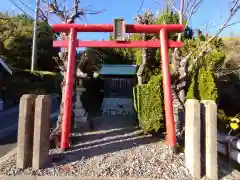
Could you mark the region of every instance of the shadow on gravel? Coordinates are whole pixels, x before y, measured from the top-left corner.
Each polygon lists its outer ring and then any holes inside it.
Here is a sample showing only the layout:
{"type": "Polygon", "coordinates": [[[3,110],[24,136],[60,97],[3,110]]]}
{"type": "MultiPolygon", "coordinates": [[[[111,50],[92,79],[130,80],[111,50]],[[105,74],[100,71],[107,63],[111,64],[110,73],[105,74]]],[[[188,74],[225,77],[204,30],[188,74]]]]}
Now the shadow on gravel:
{"type": "Polygon", "coordinates": [[[134,127],[130,127],[115,129],[110,130],[106,131],[101,131],[103,130],[97,131],[96,131],[92,133],[85,134],[80,136],[72,137],[73,140],[79,143],[80,142],[82,143],[92,141],[109,137],[117,136],[125,134],[132,133],[135,131],[140,130],[140,128],[136,126],[134,127]]]}
{"type": "Polygon", "coordinates": [[[135,127],[129,128],[124,128],[123,129],[110,132],[90,135],[82,136],[84,140],[84,142],[80,142],[73,147],[68,151],[63,154],[59,154],[53,155],[52,156],[53,161],[58,164],[65,164],[80,160],[84,157],[85,161],[88,158],[92,158],[92,157],[104,154],[117,152],[122,150],[129,149],[142,145],[148,144],[156,142],[159,142],[163,139],[159,136],[160,137],[153,136],[149,134],[143,134],[141,130],[139,128],[135,127]]]}
{"type": "MultiPolygon", "coordinates": [[[[118,131],[118,134],[111,132],[113,133],[106,133],[106,136],[102,135],[96,138],[95,134],[93,137],[88,137],[89,141],[81,142],[83,143],[78,144],[71,148],[71,151],[73,151],[81,149],[81,150],[90,149],[94,147],[98,147],[100,148],[103,146],[112,144],[117,143],[123,145],[121,146],[127,149],[133,147],[135,146],[133,145],[140,145],[154,142],[159,141],[161,140],[159,135],[159,138],[155,137],[152,137],[149,133],[148,135],[144,135],[140,130],[134,131],[133,131],[130,133],[125,133],[124,128],[122,131],[118,131]],[[128,143],[130,141],[132,144],[125,146],[126,142],[128,143]],[[149,139],[148,140],[148,141],[145,140],[149,139]]],[[[85,137],[84,135],[83,138],[85,137]]]]}

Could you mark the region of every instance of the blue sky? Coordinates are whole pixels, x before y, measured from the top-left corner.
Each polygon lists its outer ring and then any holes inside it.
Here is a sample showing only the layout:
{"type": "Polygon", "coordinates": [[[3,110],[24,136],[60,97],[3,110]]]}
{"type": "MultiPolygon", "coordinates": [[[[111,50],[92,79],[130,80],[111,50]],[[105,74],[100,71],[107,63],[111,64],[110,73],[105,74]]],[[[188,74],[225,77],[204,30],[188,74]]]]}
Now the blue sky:
{"type": "MultiPolygon", "coordinates": [[[[106,24],[112,23],[114,18],[124,18],[127,23],[134,23],[133,17],[135,16],[141,4],[142,0],[86,0],[81,0],[82,7],[86,7],[97,10],[104,9],[106,10],[102,13],[97,15],[91,15],[87,16],[87,21],[83,22],[88,24],[95,23],[99,24],[108,23],[106,24]]],[[[190,21],[190,26],[194,28],[200,28],[205,30],[206,24],[208,25],[208,33],[213,34],[226,18],[228,14],[228,6],[227,0],[204,0],[204,1],[200,8],[197,12],[193,17],[191,23],[190,21]]],[[[108,39],[109,34],[105,33],[81,33],[78,37],[84,40],[95,40],[108,39]]],[[[158,0],[160,3],[160,5],[156,4],[153,0],[145,0],[141,10],[150,8],[154,12],[158,12],[162,10],[162,3],[165,0],[158,0]]],[[[18,13],[22,12],[8,0],[1,0],[1,4],[4,4],[4,6],[0,6],[0,11],[7,11],[11,14],[18,13]]],[[[239,36],[240,34],[240,23],[224,31],[221,35],[224,36],[228,36],[232,35],[239,36]]],[[[35,7],[35,0],[21,0],[34,10],[35,7]]],[[[33,15],[32,11],[27,9],[23,6],[21,6],[20,0],[13,0],[29,14],[33,15]]],[[[58,23],[60,22],[56,17],[52,17],[49,23],[58,23]]],[[[233,22],[240,18],[240,12],[234,17],[233,22]]],[[[72,0],[67,0],[68,7],[72,7],[72,0]]],[[[174,0],[177,2],[180,0],[174,0]]],[[[77,23],[81,23],[80,21],[77,23]]]]}

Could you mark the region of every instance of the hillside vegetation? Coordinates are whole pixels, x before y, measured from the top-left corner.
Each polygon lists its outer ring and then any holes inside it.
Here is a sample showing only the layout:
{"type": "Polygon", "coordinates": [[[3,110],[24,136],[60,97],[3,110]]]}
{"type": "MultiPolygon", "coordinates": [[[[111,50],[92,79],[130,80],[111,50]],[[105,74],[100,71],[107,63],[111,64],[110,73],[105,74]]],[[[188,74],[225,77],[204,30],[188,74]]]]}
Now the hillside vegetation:
{"type": "Polygon", "coordinates": [[[240,37],[231,37],[229,38],[222,38],[224,42],[225,46],[225,48],[227,56],[225,63],[228,67],[239,68],[240,66],[240,37]]]}

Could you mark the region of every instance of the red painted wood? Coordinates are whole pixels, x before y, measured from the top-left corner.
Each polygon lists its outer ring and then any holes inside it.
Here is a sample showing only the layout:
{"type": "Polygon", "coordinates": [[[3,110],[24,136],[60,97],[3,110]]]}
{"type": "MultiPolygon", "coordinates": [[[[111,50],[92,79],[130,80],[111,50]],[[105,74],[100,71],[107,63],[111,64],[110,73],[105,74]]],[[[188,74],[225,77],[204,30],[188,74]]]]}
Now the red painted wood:
{"type": "MultiPolygon", "coordinates": [[[[120,42],[114,41],[82,41],[78,40],[77,43],[77,47],[90,47],[109,48],[159,48],[160,46],[160,42],[159,40],[143,41],[124,41],[120,42]]],[[[56,47],[68,47],[68,40],[56,40],[58,41],[53,41],[53,46],[56,47]]],[[[170,48],[176,47],[180,48],[184,44],[180,41],[176,42],[176,41],[169,40],[168,43],[168,47],[172,47],[170,48]]]]}
{"type": "MultiPolygon", "coordinates": [[[[75,28],[77,32],[113,32],[113,25],[111,24],[53,24],[51,27],[53,32],[69,32],[71,28],[75,28]]],[[[175,24],[155,25],[151,25],[131,24],[126,24],[126,33],[155,33],[159,34],[159,31],[164,28],[167,31],[176,32],[180,32],[184,31],[184,25],[180,24],[175,24]]]]}
{"type": "Polygon", "coordinates": [[[167,43],[168,39],[166,30],[164,29],[163,28],[160,32],[160,36],[161,48],[160,47],[161,53],[161,60],[160,58],[162,68],[163,84],[164,103],[165,111],[166,130],[167,132],[167,142],[171,147],[175,147],[176,145],[175,125],[174,120],[173,112],[172,99],[171,79],[169,67],[168,52],[168,47],[167,43]]]}
{"type": "Polygon", "coordinates": [[[68,58],[66,76],[66,82],[64,98],[64,102],[63,106],[64,106],[61,128],[61,143],[60,145],[62,149],[67,149],[69,146],[69,141],[71,125],[72,109],[72,99],[73,87],[75,79],[74,78],[75,70],[75,66],[76,46],[76,39],[77,33],[75,29],[71,29],[70,33],[69,46],[68,58]]]}

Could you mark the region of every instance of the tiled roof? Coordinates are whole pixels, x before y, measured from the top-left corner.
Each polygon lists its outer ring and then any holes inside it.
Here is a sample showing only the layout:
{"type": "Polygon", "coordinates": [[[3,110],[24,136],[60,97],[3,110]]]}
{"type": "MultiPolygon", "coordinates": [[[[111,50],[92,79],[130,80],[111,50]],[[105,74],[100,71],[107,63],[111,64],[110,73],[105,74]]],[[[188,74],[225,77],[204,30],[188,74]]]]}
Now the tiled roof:
{"type": "Polygon", "coordinates": [[[106,65],[103,65],[101,69],[99,74],[102,75],[135,75],[136,73],[136,65],[126,65],[118,64],[120,65],[116,64],[112,65],[108,64],[104,64],[106,65]]]}

